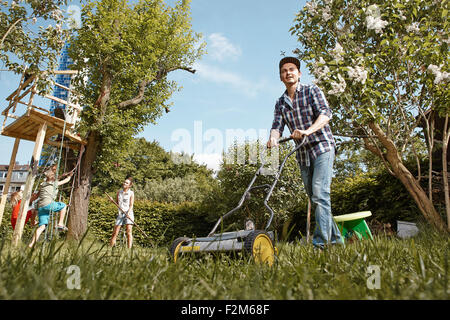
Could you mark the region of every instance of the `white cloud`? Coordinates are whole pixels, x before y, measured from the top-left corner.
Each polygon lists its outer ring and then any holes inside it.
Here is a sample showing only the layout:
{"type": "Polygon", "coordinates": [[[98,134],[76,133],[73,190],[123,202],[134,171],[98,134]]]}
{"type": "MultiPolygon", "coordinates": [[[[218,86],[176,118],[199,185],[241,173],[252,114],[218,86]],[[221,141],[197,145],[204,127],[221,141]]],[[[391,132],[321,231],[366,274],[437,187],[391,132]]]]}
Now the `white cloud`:
{"type": "Polygon", "coordinates": [[[244,94],[250,97],[255,97],[266,85],[267,87],[266,81],[262,80],[256,81],[250,81],[244,78],[240,75],[220,68],[215,66],[198,62],[194,66],[197,75],[202,78],[206,80],[220,84],[224,84],[229,85],[240,91],[244,94]]]}
{"type": "Polygon", "coordinates": [[[212,33],[208,38],[210,41],[207,46],[208,46],[208,54],[215,60],[219,61],[223,61],[227,58],[235,59],[240,56],[241,56],[242,52],[239,46],[233,44],[224,36],[220,33],[212,33]]]}
{"type": "Polygon", "coordinates": [[[197,163],[206,165],[208,169],[212,169],[213,171],[217,173],[220,168],[220,165],[222,161],[222,154],[212,153],[208,154],[194,154],[193,159],[197,163]]]}

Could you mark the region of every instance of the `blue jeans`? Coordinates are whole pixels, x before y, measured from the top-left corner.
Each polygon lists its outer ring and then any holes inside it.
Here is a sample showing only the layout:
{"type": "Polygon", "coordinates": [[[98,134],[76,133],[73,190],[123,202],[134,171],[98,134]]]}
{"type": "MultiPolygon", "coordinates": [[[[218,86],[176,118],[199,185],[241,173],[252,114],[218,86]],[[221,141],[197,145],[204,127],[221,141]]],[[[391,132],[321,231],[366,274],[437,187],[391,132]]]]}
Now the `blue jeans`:
{"type": "Polygon", "coordinates": [[[320,155],[315,159],[311,159],[309,167],[300,165],[301,174],[304,186],[308,195],[311,200],[313,209],[315,206],[315,217],[316,227],[314,231],[312,243],[317,247],[322,247],[326,244],[330,243],[335,244],[343,244],[342,236],[331,214],[331,209],[330,188],[333,171],[333,165],[335,152],[333,148],[330,152],[327,152],[320,155]]]}

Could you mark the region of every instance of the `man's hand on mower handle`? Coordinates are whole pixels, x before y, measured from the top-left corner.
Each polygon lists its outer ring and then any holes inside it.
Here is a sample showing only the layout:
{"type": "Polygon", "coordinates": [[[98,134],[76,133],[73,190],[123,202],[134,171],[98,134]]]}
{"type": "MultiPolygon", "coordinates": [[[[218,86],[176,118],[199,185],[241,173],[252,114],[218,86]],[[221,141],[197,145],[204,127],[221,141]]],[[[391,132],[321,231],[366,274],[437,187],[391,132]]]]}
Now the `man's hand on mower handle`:
{"type": "Polygon", "coordinates": [[[270,135],[269,139],[267,143],[267,148],[277,147],[278,145],[278,141],[280,137],[280,133],[278,130],[274,129],[272,129],[270,133],[270,135]]]}
{"type": "Polygon", "coordinates": [[[267,148],[277,147],[279,145],[278,142],[278,138],[270,137],[268,142],[267,143],[267,148]]]}
{"type": "Polygon", "coordinates": [[[292,133],[290,137],[296,140],[300,140],[304,138],[306,136],[308,136],[312,133],[308,130],[303,130],[295,129],[293,133],[292,133]]]}
{"type": "MultiPolygon", "coordinates": [[[[267,148],[277,147],[279,146],[280,136],[279,132],[275,130],[272,130],[271,133],[269,140],[267,143],[267,148]]],[[[293,133],[290,136],[291,139],[300,140],[304,139],[305,137],[310,135],[313,132],[309,129],[307,130],[303,130],[295,129],[293,133]]],[[[281,139],[285,141],[290,140],[286,138],[284,138],[286,139],[281,139]]]]}

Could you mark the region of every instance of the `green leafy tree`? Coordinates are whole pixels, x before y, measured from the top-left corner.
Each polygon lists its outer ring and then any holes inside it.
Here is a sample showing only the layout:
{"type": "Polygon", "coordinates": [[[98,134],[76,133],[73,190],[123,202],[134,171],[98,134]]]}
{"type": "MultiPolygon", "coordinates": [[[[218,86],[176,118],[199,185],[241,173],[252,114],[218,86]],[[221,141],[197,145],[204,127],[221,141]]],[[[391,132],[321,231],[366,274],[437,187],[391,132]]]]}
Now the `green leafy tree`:
{"type": "MultiPolygon", "coordinates": [[[[48,70],[53,70],[56,68],[59,54],[69,34],[69,30],[62,28],[65,22],[61,6],[67,4],[67,0],[29,0],[17,1],[0,1],[0,60],[8,69],[17,73],[22,73],[26,70],[35,74],[48,70]]],[[[41,90],[50,83],[47,78],[43,77],[38,85],[41,90]]]]}
{"type": "MultiPolygon", "coordinates": [[[[449,63],[448,0],[394,0],[390,1],[372,0],[319,0],[308,2],[298,14],[291,33],[297,35],[301,46],[296,52],[315,76],[318,85],[322,87],[334,111],[333,125],[338,134],[362,137],[365,147],[382,161],[386,169],[401,181],[412,197],[427,220],[438,229],[442,231],[449,229],[435,207],[432,200],[403,163],[409,154],[417,154],[417,164],[422,156],[415,146],[425,143],[418,125],[427,122],[429,111],[433,111],[448,119],[449,110],[449,63]]],[[[434,132],[429,128],[425,134],[430,135],[434,132]]],[[[446,209],[450,221],[450,207],[446,209]]]]}
{"type": "Polygon", "coordinates": [[[73,211],[69,218],[69,236],[76,239],[85,233],[87,224],[88,206],[94,172],[100,168],[104,168],[116,161],[117,155],[127,149],[132,141],[132,137],[141,131],[145,125],[155,122],[162,114],[164,110],[169,111],[168,99],[177,88],[176,83],[167,79],[168,74],[176,70],[194,71],[191,67],[197,58],[202,54],[203,46],[198,44],[200,36],[192,31],[190,21],[190,1],[181,1],[172,7],[167,5],[161,0],[141,0],[135,4],[130,4],[124,0],[105,0],[87,3],[82,10],[82,24],[71,44],[69,53],[74,61],[74,69],[80,71],[76,79],[76,90],[81,94],[80,103],[84,108],[78,131],[86,137],[87,145],[80,165],[80,180],[73,193],[73,211]]]}
{"type": "Polygon", "coordinates": [[[173,165],[169,153],[159,146],[158,142],[149,142],[142,138],[132,138],[127,148],[116,154],[112,160],[107,162],[104,166],[98,167],[93,178],[93,184],[100,193],[104,191],[113,191],[122,184],[123,180],[128,176],[132,176],[136,184],[142,183],[149,179],[164,179],[172,173],[171,168],[173,165]]]}
{"type": "Polygon", "coordinates": [[[362,144],[357,141],[344,141],[339,143],[339,137],[336,137],[337,147],[337,151],[334,166],[334,173],[337,178],[344,178],[357,175],[362,173],[377,172],[383,167],[382,161],[368,150],[364,149],[362,144]]]}
{"type": "Polygon", "coordinates": [[[199,181],[197,176],[190,174],[184,177],[167,178],[163,180],[159,179],[153,179],[145,181],[145,183],[134,186],[135,195],[137,199],[142,199],[165,203],[170,203],[179,204],[185,202],[194,202],[201,203],[204,199],[208,190],[204,190],[202,181],[199,181]]]}
{"type": "Polygon", "coordinates": [[[179,203],[185,201],[202,201],[204,195],[209,193],[212,187],[216,182],[213,176],[213,172],[204,165],[200,165],[193,161],[183,162],[178,163],[173,161],[173,155],[162,148],[157,141],[150,142],[143,138],[133,138],[129,146],[124,152],[120,153],[115,157],[115,161],[107,167],[98,168],[93,179],[93,194],[102,195],[103,192],[114,192],[119,188],[126,177],[131,176],[134,180],[134,190],[137,199],[145,200],[144,199],[162,202],[168,202],[179,203]]]}

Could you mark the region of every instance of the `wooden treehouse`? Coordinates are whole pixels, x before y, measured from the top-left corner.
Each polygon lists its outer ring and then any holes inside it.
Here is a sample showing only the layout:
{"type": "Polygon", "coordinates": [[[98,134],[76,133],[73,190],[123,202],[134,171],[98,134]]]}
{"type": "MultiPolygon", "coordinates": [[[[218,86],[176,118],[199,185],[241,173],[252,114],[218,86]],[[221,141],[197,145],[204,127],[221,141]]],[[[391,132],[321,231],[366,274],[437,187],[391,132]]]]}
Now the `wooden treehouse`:
{"type": "MultiPolygon", "coordinates": [[[[42,149],[44,144],[58,147],[62,146],[73,149],[80,149],[82,145],[86,145],[86,141],[74,132],[74,126],[82,110],[77,102],[77,97],[70,85],[70,78],[78,72],[70,70],[52,71],[52,74],[69,76],[69,87],[55,82],[54,85],[67,93],[67,101],[50,94],[41,94],[37,90],[38,76],[24,73],[21,78],[18,88],[6,98],[8,105],[2,112],[4,119],[1,130],[2,135],[15,138],[6,180],[0,204],[0,225],[2,220],[12,173],[20,140],[27,140],[35,142],[24,191],[13,237],[13,245],[17,245],[21,238],[25,221],[28,205],[37,171],[42,149]],[[65,111],[64,115],[53,116],[49,108],[38,107],[34,104],[36,96],[40,96],[50,101],[54,101],[64,106],[65,111]],[[14,120],[7,124],[7,119],[14,120]]],[[[45,73],[40,77],[50,75],[45,73]]]]}

